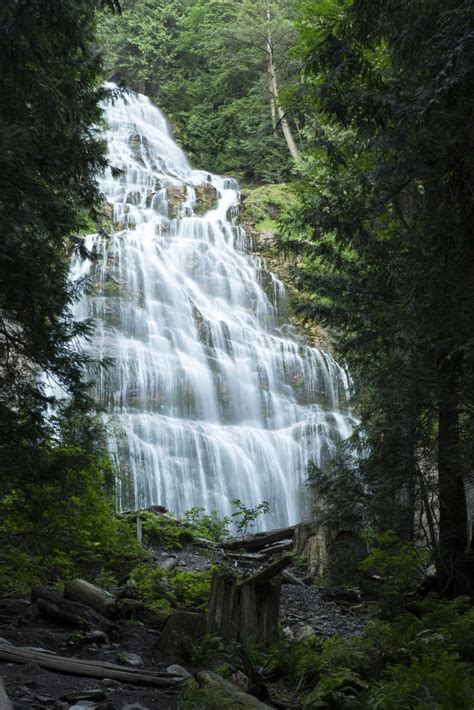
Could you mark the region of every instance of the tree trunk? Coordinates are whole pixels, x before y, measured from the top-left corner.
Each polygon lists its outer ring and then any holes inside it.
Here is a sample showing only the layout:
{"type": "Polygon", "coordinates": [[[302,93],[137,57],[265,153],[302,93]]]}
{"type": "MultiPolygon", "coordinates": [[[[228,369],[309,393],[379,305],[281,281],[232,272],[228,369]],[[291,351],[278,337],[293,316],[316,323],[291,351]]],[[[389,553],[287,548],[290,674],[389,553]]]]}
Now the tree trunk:
{"type": "Polygon", "coordinates": [[[66,582],[63,595],[67,598],[85,605],[91,607],[102,614],[107,615],[116,602],[116,598],[107,591],[77,577],[76,579],[66,582]]]}
{"type": "Polygon", "coordinates": [[[267,3],[267,16],[268,26],[266,38],[266,46],[268,61],[268,71],[272,117],[273,132],[276,132],[276,115],[281,126],[290,155],[295,161],[299,159],[300,155],[291,131],[288,121],[279,101],[279,95],[278,84],[274,60],[272,39],[270,27],[271,17],[269,5],[267,3]]]}
{"type": "Polygon", "coordinates": [[[448,596],[469,592],[466,566],[468,542],[467,515],[464,482],[464,472],[461,458],[459,428],[459,419],[457,395],[457,378],[450,375],[442,385],[442,393],[439,404],[438,457],[439,517],[439,539],[438,578],[440,592],[448,596]]]}

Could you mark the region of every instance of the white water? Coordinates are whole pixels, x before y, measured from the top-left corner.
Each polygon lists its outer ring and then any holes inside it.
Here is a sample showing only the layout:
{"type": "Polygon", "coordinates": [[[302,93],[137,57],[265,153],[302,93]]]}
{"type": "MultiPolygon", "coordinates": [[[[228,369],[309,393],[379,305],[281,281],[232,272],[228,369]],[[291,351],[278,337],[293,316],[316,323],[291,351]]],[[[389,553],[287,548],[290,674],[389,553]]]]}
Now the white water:
{"type": "Polygon", "coordinates": [[[143,96],[132,95],[105,108],[110,165],[99,186],[113,208],[115,223],[122,223],[110,238],[92,234],[85,243],[99,255],[97,263],[74,261],[73,278],[90,274],[95,292],[80,302],[77,317],[93,317],[97,326],[89,348],[93,355],[110,359],[111,367],[102,370],[96,382],[96,399],[108,416],[111,450],[123,474],[120,504],[138,507],[160,504],[179,514],[196,505],[228,515],[236,497],[250,508],[265,500],[271,505],[265,526],[291,525],[305,517],[308,495],[304,485],[307,460],[312,459],[320,466],[334,453],[335,443],[349,435],[354,421],[347,408],[348,380],[345,372],[330,355],[308,346],[285,321],[287,301],[284,285],[264,268],[260,259],[248,253],[249,241],[236,221],[239,192],[235,181],[192,169],[185,156],[173,140],[163,115],[143,96]],[[194,212],[197,185],[214,185],[219,197],[215,209],[197,217],[194,212]],[[170,189],[184,186],[186,193],[177,218],[171,220],[168,203],[170,189]]]}

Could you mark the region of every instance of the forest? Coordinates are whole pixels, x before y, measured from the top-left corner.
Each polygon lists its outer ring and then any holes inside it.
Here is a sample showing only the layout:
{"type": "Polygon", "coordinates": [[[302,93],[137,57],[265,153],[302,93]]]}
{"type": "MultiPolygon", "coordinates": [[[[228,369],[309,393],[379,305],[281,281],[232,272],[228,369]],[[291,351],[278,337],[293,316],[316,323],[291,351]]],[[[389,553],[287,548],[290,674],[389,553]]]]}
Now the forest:
{"type": "Polygon", "coordinates": [[[467,0],[4,0],[0,7],[0,707],[9,710],[88,708],[119,710],[255,708],[473,710],[474,699],[474,4],[467,0]]]}

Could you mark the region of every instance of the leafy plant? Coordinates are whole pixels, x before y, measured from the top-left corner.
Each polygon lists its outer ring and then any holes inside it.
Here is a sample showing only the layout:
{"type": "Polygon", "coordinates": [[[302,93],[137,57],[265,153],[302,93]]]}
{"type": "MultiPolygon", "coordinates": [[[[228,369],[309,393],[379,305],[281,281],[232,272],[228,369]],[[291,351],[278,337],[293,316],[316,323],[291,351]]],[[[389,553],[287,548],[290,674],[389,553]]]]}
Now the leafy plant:
{"type": "Polygon", "coordinates": [[[253,508],[249,508],[242,503],[240,499],[235,499],[230,502],[237,509],[231,514],[237,531],[244,537],[247,535],[250,528],[254,528],[257,524],[259,518],[269,512],[269,504],[266,500],[253,508]]]}
{"type": "Polygon", "coordinates": [[[195,536],[218,542],[220,539],[228,534],[230,521],[228,517],[222,517],[215,511],[209,514],[206,513],[204,508],[200,507],[194,507],[185,512],[185,521],[190,525],[195,536]]]}

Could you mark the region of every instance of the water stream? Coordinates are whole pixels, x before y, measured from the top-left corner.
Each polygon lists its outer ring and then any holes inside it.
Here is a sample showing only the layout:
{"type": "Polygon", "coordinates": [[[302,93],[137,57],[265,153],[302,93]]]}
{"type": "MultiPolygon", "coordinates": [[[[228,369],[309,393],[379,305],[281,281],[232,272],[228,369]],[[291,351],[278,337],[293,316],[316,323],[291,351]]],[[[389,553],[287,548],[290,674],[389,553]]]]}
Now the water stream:
{"type": "Polygon", "coordinates": [[[295,524],[307,513],[308,494],[304,484],[308,459],[322,465],[334,452],[335,443],[350,434],[354,421],[347,404],[349,382],[346,372],[329,354],[309,346],[288,322],[286,287],[250,251],[250,241],[238,223],[239,188],[235,180],[193,170],[183,152],[174,141],[164,116],[146,97],[134,94],[105,107],[110,166],[99,182],[115,226],[112,236],[90,235],[85,244],[98,255],[96,262],[74,260],[73,278],[89,274],[95,288],[78,304],[77,317],[92,317],[97,325],[88,347],[92,355],[107,358],[111,366],[102,369],[95,385],[96,399],[108,422],[110,450],[121,472],[118,504],[136,508],[158,503],[179,514],[196,505],[228,516],[232,499],[240,498],[250,508],[266,500],[271,506],[264,526],[295,524]]]}

